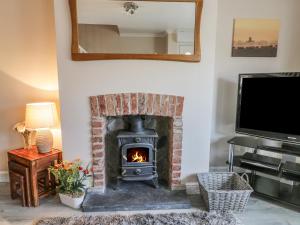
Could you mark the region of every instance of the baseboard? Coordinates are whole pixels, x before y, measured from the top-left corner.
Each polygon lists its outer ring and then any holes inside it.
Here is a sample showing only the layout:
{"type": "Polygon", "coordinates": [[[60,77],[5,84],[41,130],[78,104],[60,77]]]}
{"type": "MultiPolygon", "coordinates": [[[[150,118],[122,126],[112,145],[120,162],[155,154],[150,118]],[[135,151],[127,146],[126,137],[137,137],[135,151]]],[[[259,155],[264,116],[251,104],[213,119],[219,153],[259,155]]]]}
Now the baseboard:
{"type": "Polygon", "coordinates": [[[181,185],[177,185],[177,186],[170,189],[173,191],[185,190],[186,188],[185,184],[179,184],[181,185]]]}
{"type": "Polygon", "coordinates": [[[105,193],[105,188],[92,187],[88,187],[90,188],[87,188],[87,192],[90,193],[97,193],[101,194],[105,193]]]}
{"type": "Polygon", "coordinates": [[[217,166],[215,167],[210,167],[209,170],[211,172],[227,172],[228,170],[228,165],[227,167],[225,166],[217,166]]]}
{"type": "Polygon", "coordinates": [[[189,182],[185,184],[186,189],[186,193],[189,195],[201,194],[200,193],[199,184],[196,182],[189,182]]]}
{"type": "Polygon", "coordinates": [[[9,182],[9,180],[8,171],[0,171],[0,182],[9,182]]]}

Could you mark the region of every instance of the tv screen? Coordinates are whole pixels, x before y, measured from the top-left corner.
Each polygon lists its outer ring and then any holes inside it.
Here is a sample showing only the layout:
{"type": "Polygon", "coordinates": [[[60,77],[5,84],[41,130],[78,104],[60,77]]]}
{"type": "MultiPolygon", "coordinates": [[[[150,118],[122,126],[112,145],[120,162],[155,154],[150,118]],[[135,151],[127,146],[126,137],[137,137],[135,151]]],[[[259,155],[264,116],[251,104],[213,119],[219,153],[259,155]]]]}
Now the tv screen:
{"type": "Polygon", "coordinates": [[[241,74],[239,81],[239,86],[237,112],[236,130],[237,132],[269,138],[295,142],[300,142],[300,77],[296,76],[291,76],[280,74],[241,74]]]}

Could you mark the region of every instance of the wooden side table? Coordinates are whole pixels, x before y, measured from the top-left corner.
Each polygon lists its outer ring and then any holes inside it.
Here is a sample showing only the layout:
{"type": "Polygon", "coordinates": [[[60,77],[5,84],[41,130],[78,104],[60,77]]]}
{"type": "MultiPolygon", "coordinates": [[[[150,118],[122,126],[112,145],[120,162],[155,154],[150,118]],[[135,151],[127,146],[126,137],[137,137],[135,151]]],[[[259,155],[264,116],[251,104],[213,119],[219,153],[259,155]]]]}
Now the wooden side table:
{"type": "Polygon", "coordinates": [[[9,170],[14,170],[14,172],[17,172],[13,169],[24,166],[24,170],[28,169],[28,176],[25,180],[27,179],[29,183],[28,187],[31,189],[26,191],[30,196],[27,202],[28,202],[27,206],[32,206],[36,207],[39,206],[39,198],[46,196],[55,191],[55,185],[54,178],[52,178],[51,187],[48,187],[49,181],[47,177],[48,171],[49,166],[53,165],[57,161],[61,162],[62,158],[62,151],[57,149],[52,149],[52,152],[42,154],[37,151],[36,147],[31,148],[30,150],[21,148],[22,149],[17,149],[8,151],[8,156],[9,170]],[[45,186],[45,191],[39,191],[39,177],[43,175],[44,184],[40,184],[45,186]]]}

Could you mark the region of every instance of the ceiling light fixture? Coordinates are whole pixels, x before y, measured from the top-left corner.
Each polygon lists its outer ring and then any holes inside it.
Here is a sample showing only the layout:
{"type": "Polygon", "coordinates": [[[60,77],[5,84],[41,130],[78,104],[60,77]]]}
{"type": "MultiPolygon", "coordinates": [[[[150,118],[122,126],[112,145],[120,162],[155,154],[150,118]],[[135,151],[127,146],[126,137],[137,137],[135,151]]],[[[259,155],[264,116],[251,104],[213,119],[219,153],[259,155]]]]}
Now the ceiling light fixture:
{"type": "Polygon", "coordinates": [[[125,10],[128,15],[133,15],[135,12],[139,7],[135,2],[125,2],[123,6],[125,10]]]}

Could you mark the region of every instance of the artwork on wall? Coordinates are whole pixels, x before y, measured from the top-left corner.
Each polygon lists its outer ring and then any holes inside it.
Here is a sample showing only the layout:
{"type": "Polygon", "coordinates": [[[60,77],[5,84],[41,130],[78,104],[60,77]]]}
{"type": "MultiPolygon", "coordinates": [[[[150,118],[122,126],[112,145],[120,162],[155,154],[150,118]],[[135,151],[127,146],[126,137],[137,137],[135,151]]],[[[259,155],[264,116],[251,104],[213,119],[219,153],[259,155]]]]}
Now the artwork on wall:
{"type": "Polygon", "coordinates": [[[277,19],[235,19],[234,22],[233,45],[232,48],[232,57],[277,57],[278,42],[280,25],[280,21],[277,19]]]}

